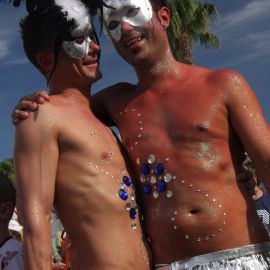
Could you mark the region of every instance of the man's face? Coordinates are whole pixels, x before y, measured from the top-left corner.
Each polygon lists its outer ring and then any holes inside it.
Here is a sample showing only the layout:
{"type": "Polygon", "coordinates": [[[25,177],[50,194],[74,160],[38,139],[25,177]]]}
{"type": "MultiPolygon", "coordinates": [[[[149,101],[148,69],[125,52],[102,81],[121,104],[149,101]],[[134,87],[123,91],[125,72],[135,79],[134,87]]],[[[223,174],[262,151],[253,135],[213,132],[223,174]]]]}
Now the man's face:
{"type": "Polygon", "coordinates": [[[144,65],[148,63],[152,63],[156,57],[160,52],[160,47],[162,43],[160,43],[161,38],[161,33],[164,33],[164,29],[161,26],[157,14],[153,10],[149,0],[106,0],[107,4],[116,9],[108,8],[104,8],[104,21],[105,27],[116,49],[121,56],[134,67],[144,65]]]}
{"type": "Polygon", "coordinates": [[[64,78],[74,84],[74,82],[78,83],[83,82],[86,84],[91,84],[100,79],[101,78],[101,74],[99,70],[99,56],[100,48],[98,44],[94,41],[85,42],[87,41],[84,37],[80,37],[73,41],[74,46],[72,46],[68,52],[63,46],[59,54],[58,60],[57,69],[64,74],[64,78]],[[81,54],[82,57],[77,57],[81,54]]]}
{"type": "Polygon", "coordinates": [[[89,46],[91,42],[96,42],[93,32],[93,28],[92,28],[91,24],[89,24],[84,27],[86,28],[78,32],[76,32],[76,35],[74,35],[74,40],[70,41],[63,41],[62,46],[63,48],[70,57],[76,59],[81,59],[85,57],[88,53],[89,49],[89,46]]]}
{"type": "Polygon", "coordinates": [[[108,0],[104,1],[112,8],[108,8],[104,7],[104,16],[105,26],[110,36],[116,41],[120,41],[122,33],[121,32],[121,24],[125,22],[135,27],[141,26],[146,24],[151,21],[153,12],[152,7],[149,0],[108,0]]]}
{"type": "Polygon", "coordinates": [[[59,53],[58,58],[56,69],[60,72],[60,76],[67,80],[71,83],[83,81],[86,83],[90,84],[96,81],[101,78],[101,74],[99,70],[99,56],[100,48],[96,40],[90,21],[89,23],[82,27],[76,29],[71,33],[73,38],[71,41],[62,41],[62,47],[59,53]],[[62,71],[65,75],[61,75],[62,71]]]}

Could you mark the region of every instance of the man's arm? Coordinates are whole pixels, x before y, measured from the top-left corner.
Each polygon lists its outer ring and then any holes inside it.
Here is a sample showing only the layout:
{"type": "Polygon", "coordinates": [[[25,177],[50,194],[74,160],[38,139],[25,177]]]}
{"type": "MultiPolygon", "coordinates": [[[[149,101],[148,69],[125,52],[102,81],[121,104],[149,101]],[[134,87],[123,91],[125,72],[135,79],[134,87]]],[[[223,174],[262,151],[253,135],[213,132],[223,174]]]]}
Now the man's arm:
{"type": "Polygon", "coordinates": [[[51,243],[51,225],[50,221],[51,211],[53,203],[55,182],[58,158],[57,132],[54,124],[49,121],[49,115],[47,105],[45,105],[36,113],[31,113],[27,119],[19,124],[16,129],[15,146],[15,151],[14,155],[18,190],[18,202],[21,208],[24,228],[24,251],[25,269],[30,270],[48,270],[52,268],[51,243]]]}
{"type": "Polygon", "coordinates": [[[91,107],[95,115],[108,126],[115,126],[115,122],[114,124],[112,117],[112,112],[114,111],[114,107],[118,105],[122,102],[126,103],[125,102],[123,97],[125,96],[127,92],[131,92],[131,90],[133,90],[135,86],[132,84],[124,82],[121,82],[106,88],[94,94],[91,98],[91,107]]]}
{"type": "Polygon", "coordinates": [[[222,75],[221,83],[220,85],[222,93],[225,98],[225,102],[227,106],[230,120],[245,149],[252,160],[254,164],[259,178],[263,180],[268,190],[270,190],[270,129],[264,117],[258,101],[255,95],[246,81],[240,74],[232,71],[225,71],[222,75]]]}

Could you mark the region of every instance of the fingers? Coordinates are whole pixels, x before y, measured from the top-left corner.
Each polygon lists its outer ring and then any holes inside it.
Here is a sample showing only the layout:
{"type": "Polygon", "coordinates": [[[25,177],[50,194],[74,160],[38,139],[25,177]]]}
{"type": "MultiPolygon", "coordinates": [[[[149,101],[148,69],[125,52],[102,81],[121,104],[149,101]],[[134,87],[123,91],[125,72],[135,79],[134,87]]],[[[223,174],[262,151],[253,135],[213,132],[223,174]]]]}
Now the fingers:
{"type": "Polygon", "coordinates": [[[65,269],[65,266],[67,266],[63,263],[59,262],[52,265],[52,270],[58,270],[65,269]]]}
{"type": "Polygon", "coordinates": [[[43,90],[44,91],[39,91],[35,93],[31,96],[32,99],[30,100],[37,102],[39,104],[43,104],[45,102],[49,102],[50,100],[50,98],[47,91],[43,90]]]}
{"type": "Polygon", "coordinates": [[[13,124],[17,124],[21,121],[19,120],[24,120],[29,117],[27,116],[29,115],[27,111],[34,111],[38,110],[39,103],[40,104],[44,104],[42,103],[51,101],[47,91],[39,91],[29,96],[25,96],[20,99],[17,105],[12,113],[12,120],[13,124]]]}
{"type": "Polygon", "coordinates": [[[24,120],[28,118],[29,114],[27,111],[18,110],[14,110],[12,114],[12,121],[14,125],[18,124],[21,120],[24,120]]]}
{"type": "Polygon", "coordinates": [[[16,110],[22,110],[20,111],[28,110],[33,111],[37,110],[38,106],[38,103],[34,101],[26,100],[21,101],[18,105],[17,104],[16,110]]]}

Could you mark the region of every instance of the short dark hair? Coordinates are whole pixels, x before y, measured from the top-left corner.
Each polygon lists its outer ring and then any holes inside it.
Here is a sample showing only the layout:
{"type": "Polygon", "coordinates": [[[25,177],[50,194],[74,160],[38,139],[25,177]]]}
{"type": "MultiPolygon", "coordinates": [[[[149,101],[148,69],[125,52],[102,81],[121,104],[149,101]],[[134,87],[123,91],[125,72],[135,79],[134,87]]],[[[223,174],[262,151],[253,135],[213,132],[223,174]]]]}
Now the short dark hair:
{"type": "Polygon", "coordinates": [[[10,180],[6,177],[4,175],[0,174],[0,203],[5,202],[11,202],[15,208],[16,202],[16,191],[13,185],[10,180]]]}
{"type": "Polygon", "coordinates": [[[37,55],[42,52],[49,51],[54,52],[54,44],[56,36],[55,27],[54,28],[55,23],[50,17],[45,15],[39,16],[36,14],[30,14],[21,20],[20,24],[22,40],[23,40],[23,46],[26,54],[30,62],[44,74],[44,72],[41,68],[37,61],[37,55]]]}
{"type": "Polygon", "coordinates": [[[151,3],[154,11],[158,11],[161,7],[166,6],[164,7],[168,7],[168,0],[150,0],[151,3]]]}

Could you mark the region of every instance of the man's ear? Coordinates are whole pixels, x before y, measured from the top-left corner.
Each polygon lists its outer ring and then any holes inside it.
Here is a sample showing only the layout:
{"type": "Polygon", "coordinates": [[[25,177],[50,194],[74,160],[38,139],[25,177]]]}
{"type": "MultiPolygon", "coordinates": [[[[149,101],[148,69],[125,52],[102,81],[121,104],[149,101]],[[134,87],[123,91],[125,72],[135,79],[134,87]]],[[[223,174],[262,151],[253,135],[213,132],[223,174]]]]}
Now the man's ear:
{"type": "Polygon", "coordinates": [[[39,65],[46,75],[47,74],[53,69],[54,65],[54,54],[51,52],[42,52],[37,55],[37,61],[39,65]]]}
{"type": "Polygon", "coordinates": [[[169,8],[168,8],[164,6],[160,8],[157,13],[158,20],[159,20],[161,25],[165,30],[169,27],[170,23],[170,12],[169,8]]]}
{"type": "Polygon", "coordinates": [[[10,202],[3,202],[2,204],[1,202],[0,209],[0,219],[4,221],[11,219],[13,214],[14,208],[13,204],[10,202]]]}

